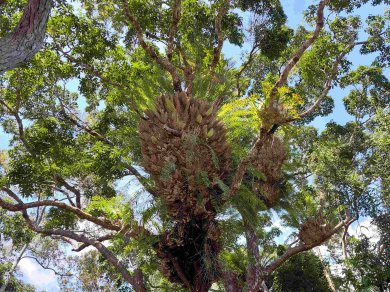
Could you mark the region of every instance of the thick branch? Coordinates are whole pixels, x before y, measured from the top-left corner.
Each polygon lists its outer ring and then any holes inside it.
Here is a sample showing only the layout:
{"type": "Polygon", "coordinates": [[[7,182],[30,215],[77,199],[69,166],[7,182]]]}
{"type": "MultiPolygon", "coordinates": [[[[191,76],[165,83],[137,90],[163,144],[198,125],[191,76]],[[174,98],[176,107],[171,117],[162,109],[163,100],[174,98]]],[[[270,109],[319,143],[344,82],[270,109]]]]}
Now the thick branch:
{"type": "Polygon", "coordinates": [[[346,218],[346,219],[338,223],[333,229],[328,232],[326,239],[325,237],[323,241],[310,244],[304,244],[304,243],[294,247],[287,249],[283,255],[277,259],[272,263],[266,267],[265,272],[269,274],[271,273],[282,264],[291,257],[301,252],[312,249],[313,247],[318,246],[327,241],[333,235],[340,230],[340,228],[344,226],[349,224],[355,220],[355,218],[346,218]]]}
{"type": "MultiPolygon", "coordinates": [[[[310,116],[321,104],[321,103],[326,97],[328,93],[331,88],[332,82],[336,76],[338,71],[338,67],[339,65],[350,50],[354,45],[355,44],[352,44],[347,47],[345,51],[338,56],[334,64],[333,65],[331,72],[323,87],[323,89],[320,95],[317,99],[308,109],[298,115],[300,119],[310,116]]],[[[288,120],[291,121],[293,120],[288,120]]]]}
{"type": "Polygon", "coordinates": [[[170,29],[168,38],[167,51],[167,56],[170,61],[172,60],[172,56],[174,48],[174,39],[177,32],[178,24],[180,19],[181,7],[181,0],[175,0],[174,2],[174,6],[172,10],[172,21],[170,29]]]}
{"type": "Polygon", "coordinates": [[[0,75],[7,71],[15,68],[19,66],[23,63],[31,59],[42,47],[45,35],[46,26],[50,13],[52,5],[52,0],[29,0],[22,17],[20,21],[13,31],[7,36],[0,39],[0,75]]]}
{"type": "MultiPolygon", "coordinates": [[[[96,239],[94,239],[94,241],[101,242],[112,239],[115,235],[116,234],[107,234],[109,235],[102,236],[96,239]]],[[[72,251],[79,252],[90,246],[89,244],[85,243],[84,243],[79,246],[80,247],[74,248],[73,247],[72,251]]]]}
{"type": "Polygon", "coordinates": [[[329,0],[321,0],[318,7],[317,12],[317,16],[316,27],[311,37],[302,43],[301,47],[297,50],[293,56],[289,61],[281,73],[279,78],[274,85],[270,92],[270,98],[273,99],[277,94],[279,88],[286,84],[288,76],[293,68],[297,63],[300,59],[305,51],[313,44],[318,37],[324,25],[324,9],[328,1],[329,0]]]}
{"type": "Polygon", "coordinates": [[[169,72],[172,77],[174,90],[178,92],[182,91],[181,86],[181,81],[179,76],[174,65],[166,58],[162,58],[155,49],[151,46],[147,44],[144,38],[142,29],[136,17],[130,12],[127,0],[123,0],[123,8],[125,16],[128,18],[130,22],[133,26],[136,32],[137,38],[141,46],[145,51],[155,62],[161,66],[167,71],[169,72]]]}
{"type": "Polygon", "coordinates": [[[214,48],[213,53],[213,59],[210,65],[210,69],[212,75],[213,74],[219,62],[222,49],[224,41],[224,36],[222,30],[222,20],[223,16],[227,13],[230,0],[224,0],[219,9],[217,15],[215,19],[215,31],[217,35],[217,46],[214,48]]]}
{"type": "Polygon", "coordinates": [[[59,208],[73,213],[79,217],[80,219],[84,219],[107,229],[114,230],[118,231],[121,230],[121,226],[112,222],[106,218],[101,219],[91,215],[77,208],[58,201],[47,200],[25,203],[24,203],[10,190],[6,188],[0,189],[4,191],[8,194],[18,202],[18,204],[12,204],[8,203],[2,199],[0,199],[0,207],[13,212],[22,211],[32,208],[43,206],[50,206],[59,208]]]}

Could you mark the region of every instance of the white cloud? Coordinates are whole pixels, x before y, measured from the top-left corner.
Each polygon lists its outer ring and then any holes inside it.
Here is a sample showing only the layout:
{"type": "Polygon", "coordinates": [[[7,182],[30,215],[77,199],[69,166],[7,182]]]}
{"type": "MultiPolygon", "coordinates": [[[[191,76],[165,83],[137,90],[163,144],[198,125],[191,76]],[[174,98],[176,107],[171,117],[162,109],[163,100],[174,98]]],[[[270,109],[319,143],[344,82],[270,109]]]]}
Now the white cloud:
{"type": "Polygon", "coordinates": [[[21,280],[26,283],[30,284],[36,287],[38,291],[43,291],[54,292],[61,291],[58,285],[57,278],[53,271],[47,270],[44,269],[40,266],[32,259],[27,258],[23,258],[20,262],[18,266],[22,274],[21,280]]]}

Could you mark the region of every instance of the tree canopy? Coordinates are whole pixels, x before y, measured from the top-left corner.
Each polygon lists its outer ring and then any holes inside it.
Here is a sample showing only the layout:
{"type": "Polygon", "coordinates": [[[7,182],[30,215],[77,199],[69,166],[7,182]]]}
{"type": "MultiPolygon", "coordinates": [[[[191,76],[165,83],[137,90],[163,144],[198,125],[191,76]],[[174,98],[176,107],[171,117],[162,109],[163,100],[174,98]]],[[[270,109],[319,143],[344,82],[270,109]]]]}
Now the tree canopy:
{"type": "MultiPolygon", "coordinates": [[[[390,86],[386,73],[389,63],[389,11],[363,19],[355,12],[358,8],[389,4],[387,0],[315,0],[304,13],[304,23],[296,28],[288,28],[286,15],[280,0],[135,0],[13,1],[0,2],[0,69],[0,103],[1,129],[11,137],[9,148],[0,151],[0,206],[2,231],[17,249],[33,240],[48,240],[54,249],[67,245],[76,253],[92,246],[96,251],[85,256],[77,267],[83,289],[111,289],[143,291],[268,291],[271,285],[275,291],[337,291],[378,287],[383,291],[389,284],[386,265],[390,197],[389,154],[390,150],[389,121],[390,86]],[[3,40],[11,36],[10,31],[25,19],[27,10],[38,3],[53,6],[48,21],[40,22],[39,29],[46,29],[46,41],[41,50],[28,60],[35,52],[3,70],[3,40]],[[335,110],[331,88],[345,88],[344,106],[351,119],[344,124],[332,120],[320,132],[312,123],[315,118],[328,115],[335,110]],[[331,249],[342,248],[343,275],[329,275],[328,262],[323,262],[308,250],[324,244],[331,249]],[[361,217],[372,218],[380,228],[380,239],[377,243],[348,235],[348,228],[361,217]],[[224,54],[223,46],[228,43],[238,49],[250,45],[249,51],[242,50],[242,61],[237,65],[224,54]],[[277,239],[281,232],[275,225],[275,215],[293,231],[285,246],[277,239]],[[352,63],[348,57],[352,53],[376,58],[370,65],[352,63]],[[298,285],[287,275],[301,273],[309,281],[298,285]],[[363,261],[370,270],[358,268],[363,261]],[[302,270],[302,261],[312,268],[302,270]]],[[[5,42],[7,51],[13,50],[9,42],[5,42]]],[[[41,251],[37,257],[48,258],[41,251]]]]}

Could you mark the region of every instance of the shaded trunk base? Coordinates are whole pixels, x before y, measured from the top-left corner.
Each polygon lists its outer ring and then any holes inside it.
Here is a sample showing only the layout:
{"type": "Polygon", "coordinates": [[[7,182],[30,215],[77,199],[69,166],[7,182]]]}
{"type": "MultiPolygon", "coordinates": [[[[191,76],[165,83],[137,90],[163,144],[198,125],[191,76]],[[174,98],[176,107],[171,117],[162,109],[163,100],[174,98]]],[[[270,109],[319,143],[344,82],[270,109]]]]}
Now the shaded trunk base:
{"type": "Polygon", "coordinates": [[[207,292],[210,288],[213,282],[218,278],[219,272],[217,263],[217,259],[220,249],[219,243],[217,242],[220,232],[215,220],[201,220],[193,219],[186,223],[178,223],[173,230],[165,233],[160,241],[155,247],[157,255],[161,260],[160,270],[164,276],[174,283],[179,283],[190,290],[198,292],[207,292]]]}

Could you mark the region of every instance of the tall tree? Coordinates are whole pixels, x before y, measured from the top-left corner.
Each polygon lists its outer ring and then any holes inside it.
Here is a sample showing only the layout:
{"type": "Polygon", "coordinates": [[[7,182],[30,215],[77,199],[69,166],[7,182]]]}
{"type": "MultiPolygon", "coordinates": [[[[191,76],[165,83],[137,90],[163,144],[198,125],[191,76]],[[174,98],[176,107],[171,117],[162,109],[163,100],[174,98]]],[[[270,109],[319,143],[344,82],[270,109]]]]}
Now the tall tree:
{"type": "Polygon", "coordinates": [[[291,257],[320,245],[344,230],[360,216],[380,214],[387,199],[388,170],[379,163],[388,151],[388,132],[385,121],[388,117],[389,83],[382,70],[388,63],[388,14],[368,17],[364,26],[354,10],[362,6],[380,5],[383,1],[353,0],[331,1],[321,0],[310,6],[305,13],[306,25],[293,30],[285,25],[287,18],[279,0],[242,0],[98,1],[87,0],[79,2],[61,2],[54,10],[48,24],[49,42],[29,63],[0,77],[0,118],[4,131],[12,136],[10,149],[4,152],[0,170],[1,207],[10,212],[20,212],[32,232],[71,245],[75,252],[94,247],[119,276],[118,283],[127,282],[138,292],[154,288],[162,291],[185,290],[266,291],[268,277],[291,257]],[[355,120],[343,125],[332,122],[320,133],[309,123],[316,117],[331,114],[334,104],[329,90],[336,85],[354,87],[345,99],[346,110],[355,120]],[[295,230],[293,241],[284,253],[278,255],[276,239],[281,231],[273,225],[273,212],[278,212],[284,223],[295,230]],[[225,42],[240,46],[249,41],[252,46],[239,68],[222,54],[225,42]],[[354,68],[347,56],[358,47],[363,54],[376,53],[376,61],[370,66],[354,68]],[[40,206],[48,209],[40,226],[33,218],[32,212],[40,206]],[[367,39],[358,39],[362,28],[367,39]],[[242,17],[250,17],[249,28],[242,17]],[[77,83],[78,91],[70,90],[77,83]]]}
{"type": "Polygon", "coordinates": [[[317,291],[328,292],[332,291],[330,288],[323,271],[324,267],[320,260],[313,252],[307,251],[292,257],[282,265],[275,271],[275,276],[273,280],[272,291],[317,291]]]}

